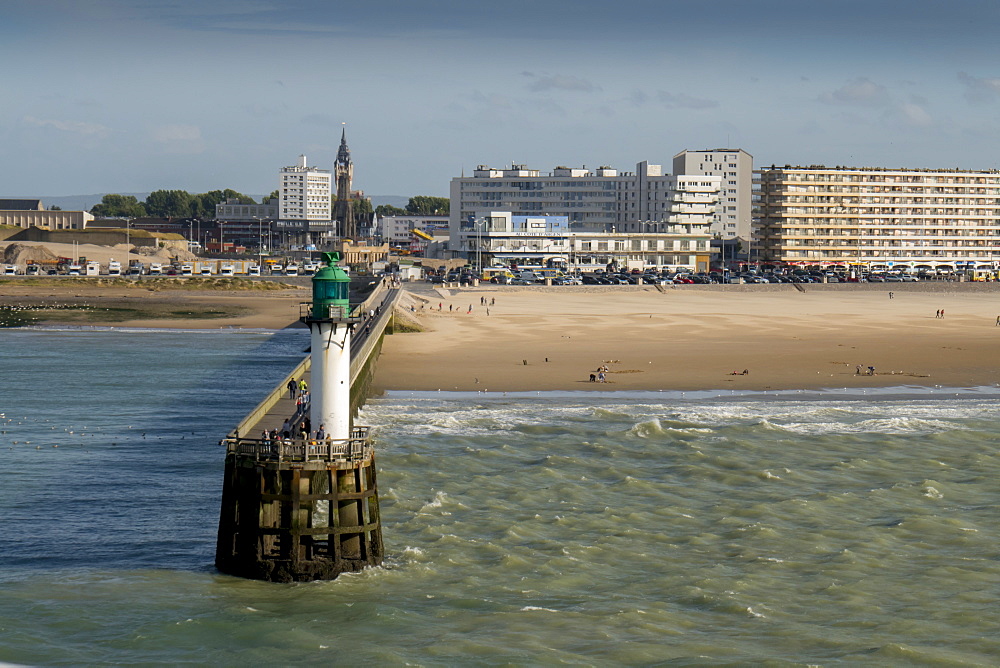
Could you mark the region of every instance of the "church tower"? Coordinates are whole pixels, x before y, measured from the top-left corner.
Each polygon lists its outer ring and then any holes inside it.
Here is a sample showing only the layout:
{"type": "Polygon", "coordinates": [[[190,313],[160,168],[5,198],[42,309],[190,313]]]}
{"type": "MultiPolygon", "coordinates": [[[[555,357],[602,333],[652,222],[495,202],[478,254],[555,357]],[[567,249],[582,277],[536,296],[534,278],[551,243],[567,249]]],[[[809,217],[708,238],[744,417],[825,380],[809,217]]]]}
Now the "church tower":
{"type": "Polygon", "coordinates": [[[334,166],[337,191],[337,198],[332,218],[339,223],[339,230],[342,238],[356,239],[357,233],[357,227],[354,215],[351,197],[351,189],[353,177],[353,165],[346,139],[346,127],[342,132],[342,137],[340,146],[334,166]]]}

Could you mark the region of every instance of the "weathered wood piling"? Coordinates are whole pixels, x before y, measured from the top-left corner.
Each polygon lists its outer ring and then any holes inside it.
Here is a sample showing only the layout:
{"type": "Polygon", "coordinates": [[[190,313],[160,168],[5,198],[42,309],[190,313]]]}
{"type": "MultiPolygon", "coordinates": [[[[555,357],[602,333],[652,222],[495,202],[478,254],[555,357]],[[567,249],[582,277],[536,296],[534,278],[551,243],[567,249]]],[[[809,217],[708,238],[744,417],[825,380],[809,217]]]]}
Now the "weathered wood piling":
{"type": "Polygon", "coordinates": [[[351,572],[382,563],[383,549],[374,455],[367,427],[355,427],[349,441],[228,439],[221,513],[215,565],[220,571],[242,577],[280,582],[332,579],[344,572],[351,572]]]}

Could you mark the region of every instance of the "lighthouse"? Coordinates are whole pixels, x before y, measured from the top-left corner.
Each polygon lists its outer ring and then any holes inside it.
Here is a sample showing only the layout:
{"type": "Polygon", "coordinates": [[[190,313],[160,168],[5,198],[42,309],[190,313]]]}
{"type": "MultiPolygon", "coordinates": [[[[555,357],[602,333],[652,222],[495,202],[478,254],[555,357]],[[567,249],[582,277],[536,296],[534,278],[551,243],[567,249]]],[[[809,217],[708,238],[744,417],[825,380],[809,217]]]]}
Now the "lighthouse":
{"type": "Polygon", "coordinates": [[[337,264],[340,253],[323,253],[326,265],[317,271],[312,280],[312,304],[310,314],[302,320],[311,330],[311,384],[310,419],[314,430],[323,427],[327,435],[336,440],[348,439],[351,435],[350,384],[350,357],[351,329],[360,319],[352,316],[349,300],[350,277],[337,264]]]}
{"type": "MultiPolygon", "coordinates": [[[[242,577],[283,582],[335,579],[340,573],[358,571],[381,563],[383,551],[374,449],[366,426],[351,425],[351,329],[361,318],[352,316],[349,300],[350,278],[337,264],[339,253],[324,253],[326,265],[314,275],[312,301],[302,305],[302,320],[310,329],[312,346],[310,419],[315,430],[322,426],[326,434],[306,434],[302,437],[246,437],[235,433],[223,440],[227,451],[215,565],[220,571],[242,577]]],[[[298,426],[304,416],[297,410],[288,420],[298,426]]],[[[284,381],[271,395],[281,397],[284,392],[284,381]]]]}

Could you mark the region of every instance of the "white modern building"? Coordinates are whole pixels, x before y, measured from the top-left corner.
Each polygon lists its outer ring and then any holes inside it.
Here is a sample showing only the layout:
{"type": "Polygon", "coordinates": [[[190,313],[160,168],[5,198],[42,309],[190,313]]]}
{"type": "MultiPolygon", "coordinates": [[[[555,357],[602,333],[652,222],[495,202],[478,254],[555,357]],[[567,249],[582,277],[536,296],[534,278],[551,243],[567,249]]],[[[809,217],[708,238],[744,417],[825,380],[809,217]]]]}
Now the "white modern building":
{"type": "Polygon", "coordinates": [[[716,209],[722,176],[693,176],[664,174],[661,166],[644,162],[637,163],[636,172],[623,172],[604,166],[595,169],[558,167],[545,174],[520,164],[499,170],[481,164],[470,177],[453,178],[451,182],[450,234],[454,241],[473,225],[473,220],[483,211],[508,211],[515,216],[565,216],[571,231],[634,232],[657,232],[674,225],[710,226],[716,209]]]}
{"type": "Polygon", "coordinates": [[[384,216],[379,218],[376,225],[375,234],[385,242],[397,247],[410,243],[413,239],[415,230],[431,236],[439,236],[442,231],[447,234],[449,223],[448,216],[431,216],[415,215],[413,216],[384,216]]]}
{"type": "Polygon", "coordinates": [[[720,239],[738,239],[749,240],[752,234],[753,194],[753,156],[741,149],[717,149],[694,151],[684,150],[673,157],[673,173],[677,174],[707,176],[716,176],[721,179],[718,205],[712,225],[712,233],[720,239]]]}
{"type": "Polygon", "coordinates": [[[301,155],[297,165],[281,168],[279,175],[279,189],[278,218],[282,221],[288,223],[300,222],[304,227],[310,222],[331,222],[331,171],[307,165],[306,155],[301,155]]]}
{"type": "Polygon", "coordinates": [[[758,170],[760,208],[757,238],[761,260],[794,264],[855,266],[874,271],[900,269],[947,271],[996,271],[1000,258],[1000,171],[980,171],[914,169],[787,167],[758,170]]]}
{"type": "Polygon", "coordinates": [[[488,211],[474,217],[472,226],[463,229],[458,239],[459,249],[472,265],[484,267],[552,268],[572,272],[590,272],[612,266],[622,269],[643,269],[704,271],[709,269],[710,239],[707,219],[696,224],[692,222],[663,223],[661,230],[640,232],[623,230],[605,231],[574,231],[570,229],[568,217],[562,216],[521,216],[508,211],[488,211]]]}

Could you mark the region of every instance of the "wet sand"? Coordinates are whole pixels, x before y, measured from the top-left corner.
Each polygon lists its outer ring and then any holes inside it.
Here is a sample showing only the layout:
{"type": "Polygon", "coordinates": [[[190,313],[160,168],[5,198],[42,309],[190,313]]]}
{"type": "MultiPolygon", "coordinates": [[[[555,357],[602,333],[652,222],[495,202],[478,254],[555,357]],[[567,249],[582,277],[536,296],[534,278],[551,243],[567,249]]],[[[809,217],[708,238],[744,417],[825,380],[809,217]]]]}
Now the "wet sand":
{"type": "Polygon", "coordinates": [[[180,289],[180,282],[188,279],[163,280],[149,279],[127,285],[96,287],[73,281],[55,278],[34,281],[16,280],[0,282],[0,305],[44,310],[27,312],[38,317],[38,325],[105,325],[144,328],[193,329],[243,328],[264,329],[282,329],[298,322],[300,302],[309,300],[309,288],[293,288],[270,291],[238,290],[180,289]]]}

